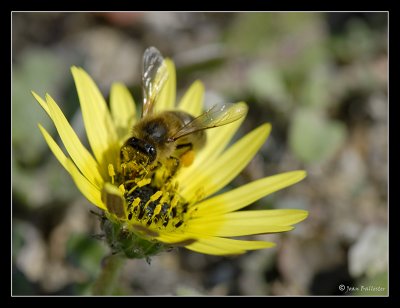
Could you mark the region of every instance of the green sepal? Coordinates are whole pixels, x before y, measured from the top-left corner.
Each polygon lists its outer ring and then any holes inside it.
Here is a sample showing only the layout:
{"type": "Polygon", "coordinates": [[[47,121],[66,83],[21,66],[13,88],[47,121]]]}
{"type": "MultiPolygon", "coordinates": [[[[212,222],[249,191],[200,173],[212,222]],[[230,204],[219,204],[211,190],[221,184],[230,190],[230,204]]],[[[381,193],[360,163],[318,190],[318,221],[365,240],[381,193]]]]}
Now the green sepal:
{"type": "Polygon", "coordinates": [[[123,253],[127,258],[134,259],[140,259],[145,258],[149,261],[149,257],[157,254],[171,247],[155,240],[148,240],[136,232],[133,231],[126,222],[114,219],[103,214],[102,218],[101,227],[105,235],[106,242],[108,243],[111,248],[113,253],[123,253]]]}

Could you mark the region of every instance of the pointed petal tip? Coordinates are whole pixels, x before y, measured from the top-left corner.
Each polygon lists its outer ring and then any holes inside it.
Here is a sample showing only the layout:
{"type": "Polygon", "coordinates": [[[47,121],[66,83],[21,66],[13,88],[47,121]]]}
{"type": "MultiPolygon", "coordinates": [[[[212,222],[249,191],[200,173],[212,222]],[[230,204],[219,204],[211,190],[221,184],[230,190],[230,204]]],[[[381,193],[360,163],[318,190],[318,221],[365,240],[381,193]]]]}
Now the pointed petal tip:
{"type": "Polygon", "coordinates": [[[117,151],[118,138],[115,126],[110,113],[106,102],[103,96],[95,82],[91,77],[84,69],[77,67],[72,67],[71,69],[80,104],[84,124],[89,143],[96,159],[100,164],[101,172],[106,173],[104,166],[106,167],[109,163],[115,163],[115,159],[117,151]]]}
{"type": "Polygon", "coordinates": [[[256,135],[260,136],[261,135],[264,140],[264,144],[266,142],[270,134],[272,129],[272,125],[269,123],[265,123],[261,125],[253,130],[252,132],[254,131],[258,131],[258,134],[256,135]]]}
{"type": "Polygon", "coordinates": [[[271,123],[264,123],[252,130],[251,133],[257,131],[257,136],[263,135],[264,141],[265,143],[270,134],[272,129],[272,127],[271,123]]]}
{"type": "MultiPolygon", "coordinates": [[[[205,86],[203,82],[200,80],[198,79],[194,81],[190,87],[191,87],[195,88],[198,93],[202,95],[204,95],[205,91],[205,86]]],[[[186,93],[188,90],[185,91],[185,92],[186,93]]]]}
{"type": "Polygon", "coordinates": [[[79,72],[79,67],[75,66],[71,66],[70,69],[71,73],[75,79],[76,74],[79,72]]]}
{"type": "Polygon", "coordinates": [[[299,171],[295,171],[299,173],[300,176],[301,174],[302,178],[305,178],[307,176],[307,172],[304,170],[297,170],[299,171]]]}
{"type": "MultiPolygon", "coordinates": [[[[293,225],[294,225],[301,222],[306,219],[309,215],[309,213],[307,210],[295,209],[287,209],[292,212],[295,216],[294,220],[291,221],[290,224],[293,225]]],[[[292,225],[292,229],[294,229],[294,228],[292,225]]]]}
{"type": "Polygon", "coordinates": [[[193,84],[194,85],[197,87],[202,88],[204,90],[205,88],[204,83],[199,79],[198,79],[194,81],[193,84]]]}
{"type": "Polygon", "coordinates": [[[46,102],[50,101],[48,100],[54,101],[54,100],[50,94],[46,92],[45,95],[46,102]]]}
{"type": "Polygon", "coordinates": [[[271,123],[265,123],[260,126],[267,131],[268,131],[268,133],[271,131],[272,127],[271,123]]]}
{"type": "Polygon", "coordinates": [[[45,130],[43,126],[42,127],[41,123],[37,123],[39,129],[43,132],[43,130],[45,130]]]}
{"type": "Polygon", "coordinates": [[[243,107],[244,108],[245,108],[247,113],[248,109],[248,104],[247,103],[243,101],[240,101],[235,103],[237,105],[242,105],[243,107]]]}
{"type": "Polygon", "coordinates": [[[300,222],[304,220],[309,216],[309,212],[306,210],[298,210],[299,214],[299,218],[300,217],[298,222],[300,222]]]}
{"type": "Polygon", "coordinates": [[[37,92],[31,91],[31,93],[36,100],[39,104],[45,111],[50,117],[51,119],[51,117],[46,101],[42,99],[43,98],[36,93],[37,92]]]}
{"type": "MultiPolygon", "coordinates": [[[[171,78],[176,82],[176,69],[175,64],[173,60],[169,58],[165,58],[164,61],[164,62],[167,67],[168,72],[171,78]]],[[[174,85],[175,86],[176,86],[175,82],[174,85]]]]}
{"type": "Polygon", "coordinates": [[[123,88],[125,89],[126,87],[123,83],[119,82],[113,82],[111,86],[111,89],[116,88],[123,88]]]}
{"type": "Polygon", "coordinates": [[[30,91],[30,92],[33,96],[36,100],[36,97],[40,97],[35,91],[31,90],[30,91]]]}
{"type": "Polygon", "coordinates": [[[292,226],[288,226],[287,229],[288,230],[282,231],[280,232],[287,232],[291,231],[296,227],[292,226]]]}
{"type": "Polygon", "coordinates": [[[197,116],[202,113],[204,98],[205,88],[203,84],[200,80],[196,80],[196,81],[192,83],[188,89],[187,89],[177,105],[180,110],[187,112],[193,116],[197,116]]]}
{"type": "Polygon", "coordinates": [[[260,240],[262,241],[256,241],[261,245],[259,246],[264,246],[260,248],[258,249],[263,249],[276,247],[277,244],[274,242],[264,241],[260,240]]]}
{"type": "Polygon", "coordinates": [[[70,67],[70,69],[72,73],[75,72],[79,71],[81,68],[81,67],[73,65],[70,67]]]}
{"type": "Polygon", "coordinates": [[[172,59],[168,57],[167,57],[165,58],[164,59],[164,60],[167,65],[171,65],[175,67],[174,61],[172,59]]]}
{"type": "Polygon", "coordinates": [[[296,183],[302,180],[307,176],[307,172],[304,170],[297,170],[289,172],[291,173],[295,181],[293,182],[296,183]]]}
{"type": "Polygon", "coordinates": [[[276,243],[272,242],[265,242],[268,243],[269,246],[265,248],[271,248],[276,247],[276,243]]]}
{"type": "Polygon", "coordinates": [[[185,92],[185,93],[191,88],[193,87],[195,89],[199,96],[200,93],[200,95],[204,95],[205,91],[205,86],[203,82],[200,80],[198,79],[194,81],[190,87],[190,88],[188,88],[185,92]]]}
{"type": "Polygon", "coordinates": [[[81,67],[73,65],[73,66],[70,67],[70,69],[74,79],[78,77],[80,73],[81,74],[88,76],[88,75],[85,70],[81,67]]]}

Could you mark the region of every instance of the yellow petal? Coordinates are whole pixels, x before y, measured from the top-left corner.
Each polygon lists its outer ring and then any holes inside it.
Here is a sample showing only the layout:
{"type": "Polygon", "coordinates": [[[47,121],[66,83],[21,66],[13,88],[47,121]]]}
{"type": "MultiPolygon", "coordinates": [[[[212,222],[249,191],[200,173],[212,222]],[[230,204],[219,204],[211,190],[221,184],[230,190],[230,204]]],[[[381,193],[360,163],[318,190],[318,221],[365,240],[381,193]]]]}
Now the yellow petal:
{"type": "MultiPolygon", "coordinates": [[[[188,168],[183,168],[178,175],[178,181],[181,183],[189,183],[195,178],[199,176],[199,173],[213,162],[225,148],[240,126],[245,118],[244,117],[234,122],[220,127],[213,128],[206,131],[207,137],[206,147],[197,153],[194,161],[192,165],[188,168]]],[[[244,104],[244,102],[240,102],[237,104],[244,104]]]]}
{"type": "Polygon", "coordinates": [[[176,73],[175,66],[172,60],[168,59],[164,60],[167,67],[168,74],[168,78],[158,96],[157,101],[154,107],[155,112],[159,112],[165,110],[169,110],[174,108],[176,97],[176,73]]]}
{"type": "Polygon", "coordinates": [[[181,193],[187,200],[190,200],[199,194],[204,197],[208,196],[222,188],[230,182],[248,163],[254,156],[269,135],[271,128],[271,124],[264,124],[251,132],[242,138],[229,148],[212,163],[209,165],[204,165],[203,168],[199,168],[198,173],[191,181],[182,182],[183,187],[181,193]]]}
{"type": "Polygon", "coordinates": [[[105,101],[102,95],[92,79],[83,69],[76,67],[72,67],[71,69],[75,82],[81,106],[82,114],[89,142],[93,152],[102,169],[103,174],[107,174],[107,167],[109,164],[116,165],[119,154],[119,147],[117,135],[113,122],[105,101]]]}
{"type": "Polygon", "coordinates": [[[199,240],[199,241],[184,247],[186,248],[200,253],[214,255],[232,255],[245,253],[248,250],[254,250],[268,248],[276,246],[274,243],[261,241],[249,241],[229,239],[216,237],[207,237],[199,240]]]}
{"type": "Polygon", "coordinates": [[[68,171],[68,167],[66,162],[68,158],[67,158],[63,152],[51,136],[44,127],[40,124],[38,124],[40,130],[44,138],[50,149],[53,153],[54,155],[64,168],[68,171]]]}
{"type": "Polygon", "coordinates": [[[180,246],[185,244],[186,243],[188,244],[193,242],[197,240],[193,235],[190,235],[185,232],[186,233],[178,233],[164,232],[160,232],[158,236],[157,235],[157,240],[158,240],[164,243],[171,244],[180,245],[180,246]]]}
{"type": "Polygon", "coordinates": [[[105,211],[105,207],[101,201],[100,197],[100,193],[99,189],[89,182],[78,170],[73,162],[68,158],[64,154],[57,144],[47,131],[39,124],[39,127],[45,139],[51,150],[57,159],[65,169],[69,172],[78,188],[85,197],[92,203],[105,211]]]}
{"type": "Polygon", "coordinates": [[[202,111],[203,107],[204,95],[204,91],[205,91],[203,83],[197,79],[190,87],[186,92],[180,101],[178,105],[179,110],[182,110],[196,117],[200,115],[202,111]]]}
{"type": "Polygon", "coordinates": [[[307,217],[308,212],[303,210],[295,210],[286,209],[282,210],[271,210],[243,211],[230,213],[218,216],[203,217],[199,219],[194,219],[190,221],[187,231],[202,234],[206,234],[216,236],[239,236],[266,233],[272,233],[288,231],[294,229],[291,225],[299,222],[307,217]]]}
{"type": "Polygon", "coordinates": [[[103,210],[107,210],[105,206],[101,200],[101,192],[84,177],[78,170],[70,159],[69,160],[68,158],[67,163],[68,170],[72,177],[76,185],[80,191],[88,200],[89,201],[98,207],[103,210]]]}
{"type": "Polygon", "coordinates": [[[292,171],[264,178],[250,183],[230,191],[205,200],[198,204],[198,209],[195,215],[202,216],[207,216],[207,217],[224,213],[236,211],[249,205],[257,200],[274,192],[294,184],[302,180],[306,175],[306,171],[292,171]]]}
{"type": "Polygon", "coordinates": [[[225,224],[218,222],[211,222],[213,223],[195,225],[188,228],[188,231],[201,235],[220,236],[224,237],[239,236],[258,234],[274,233],[283,232],[289,231],[294,229],[294,227],[290,226],[259,225],[254,225],[244,226],[239,224],[234,226],[231,224],[225,224]]]}
{"type": "Polygon", "coordinates": [[[117,133],[119,139],[121,144],[123,143],[129,134],[136,119],[135,103],[132,96],[129,91],[124,85],[119,83],[114,83],[111,88],[110,99],[110,107],[117,133]]]}
{"type": "Polygon", "coordinates": [[[51,117],[47,104],[36,92],[32,91],[31,92],[31,93],[41,106],[46,112],[49,116],[50,117],[51,117]]]}
{"type": "MultiPolygon", "coordinates": [[[[289,226],[298,223],[303,220],[308,216],[308,212],[304,210],[294,209],[273,209],[271,210],[261,210],[241,211],[228,213],[220,216],[222,217],[230,223],[234,224],[237,223],[245,226],[249,226],[255,224],[267,224],[281,226],[289,226]]],[[[210,221],[217,221],[219,217],[213,217],[210,221]]]]}
{"type": "Polygon", "coordinates": [[[60,109],[54,100],[47,94],[46,96],[47,104],[49,112],[58,132],[63,143],[68,153],[76,165],[85,177],[93,184],[97,187],[101,187],[103,180],[99,172],[99,167],[96,161],[88,151],[82,144],[60,109]]]}

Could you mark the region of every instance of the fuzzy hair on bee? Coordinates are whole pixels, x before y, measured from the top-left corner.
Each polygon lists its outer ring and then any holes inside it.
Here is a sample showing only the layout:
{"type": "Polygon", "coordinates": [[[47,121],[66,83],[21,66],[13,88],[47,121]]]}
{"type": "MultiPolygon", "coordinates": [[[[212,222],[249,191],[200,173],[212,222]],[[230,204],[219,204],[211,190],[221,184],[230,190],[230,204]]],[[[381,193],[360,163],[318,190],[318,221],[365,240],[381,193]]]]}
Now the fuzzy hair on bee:
{"type": "Polygon", "coordinates": [[[142,81],[143,91],[143,99],[142,118],[133,126],[131,135],[121,148],[120,153],[121,166],[125,175],[128,180],[144,170],[147,175],[161,166],[172,166],[171,177],[178,168],[190,166],[195,158],[197,152],[201,150],[206,143],[206,137],[205,130],[231,123],[243,117],[247,112],[247,106],[243,104],[218,104],[196,117],[184,111],[176,110],[163,111],[158,113],[154,111],[161,91],[168,78],[168,71],[164,59],[159,51],[154,47],[150,47],[144,52],[142,81]]]}

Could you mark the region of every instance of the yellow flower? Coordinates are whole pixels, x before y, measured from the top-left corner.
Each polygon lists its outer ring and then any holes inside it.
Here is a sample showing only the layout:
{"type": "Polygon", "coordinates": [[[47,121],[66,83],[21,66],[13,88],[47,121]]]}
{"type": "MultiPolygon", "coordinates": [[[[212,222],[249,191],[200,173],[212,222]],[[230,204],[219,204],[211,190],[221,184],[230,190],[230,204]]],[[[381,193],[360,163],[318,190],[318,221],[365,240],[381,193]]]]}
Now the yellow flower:
{"type": "MultiPolygon", "coordinates": [[[[230,237],[289,231],[293,226],[307,217],[308,211],[293,209],[237,211],[257,200],[276,191],[299,182],[307,174],[303,171],[293,171],[264,178],[220,194],[213,195],[231,182],[253,157],[267,139],[271,129],[270,124],[264,124],[250,132],[232,145],[227,147],[244,118],[223,126],[207,130],[207,141],[205,147],[198,153],[190,166],[181,168],[171,180],[155,184],[149,179],[136,179],[127,192],[127,186],[117,181],[120,170],[120,149],[130,135],[131,128],[138,118],[132,96],[124,85],[117,83],[112,86],[110,94],[110,111],[99,90],[91,78],[82,68],[72,67],[72,73],[77,89],[87,136],[92,152],[84,147],[57,104],[48,93],[44,99],[32,91],[35,98],[51,118],[68,154],[64,153],[47,131],[39,124],[40,129],[53,154],[72,177],[77,187],[88,200],[103,211],[102,226],[108,242],[115,251],[122,251],[129,257],[147,257],[171,246],[181,246],[200,253],[215,255],[241,254],[247,251],[273,247],[273,242],[234,239],[230,237]]],[[[204,87],[200,81],[194,82],[175,108],[176,86],[175,67],[171,60],[165,59],[169,76],[159,96],[156,111],[178,108],[195,116],[202,114],[204,87]]]]}

